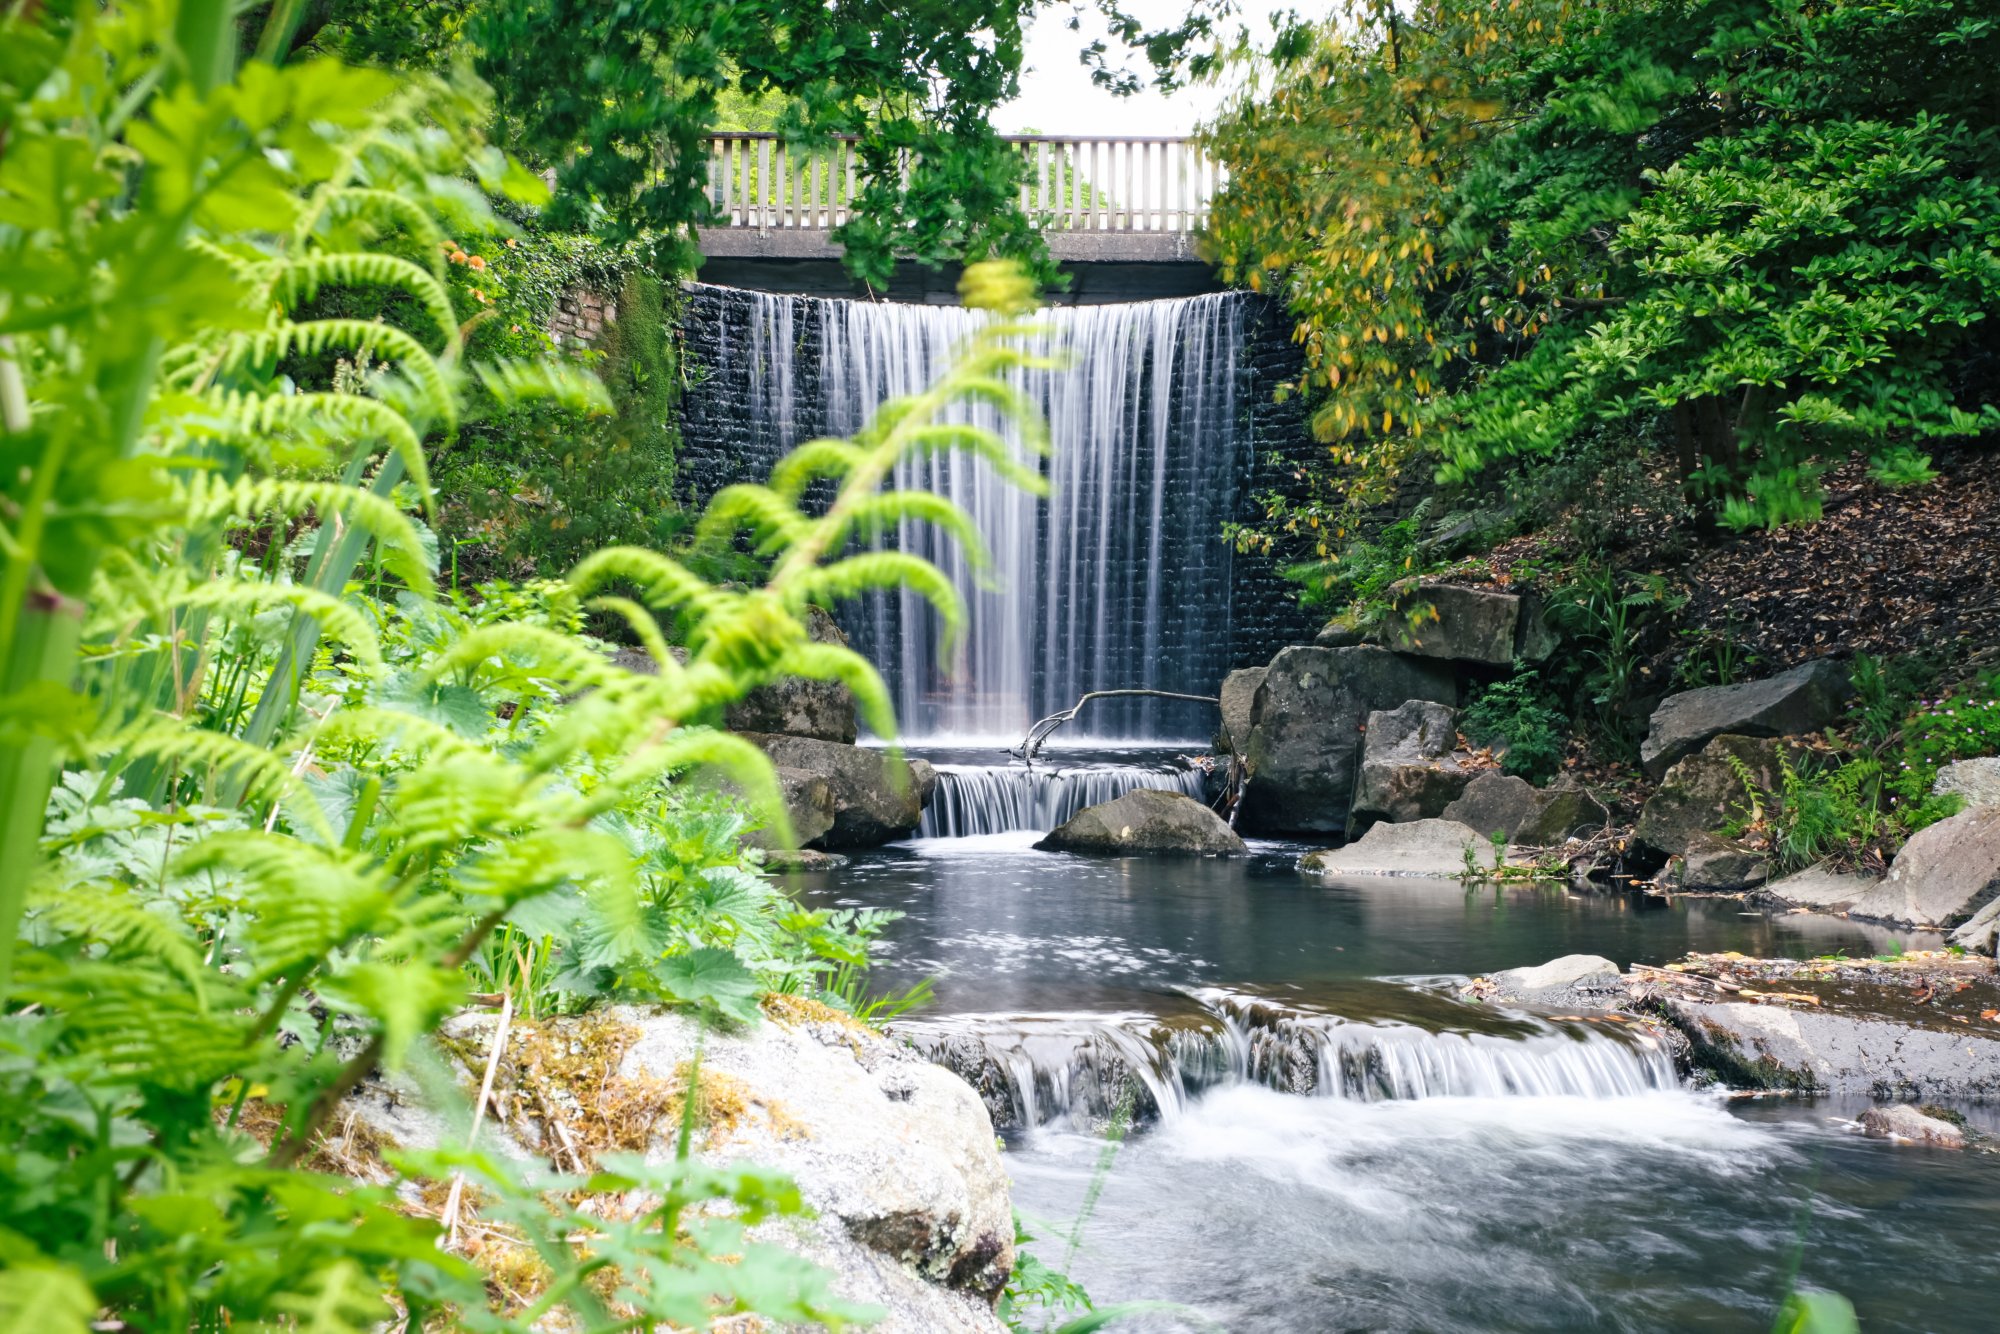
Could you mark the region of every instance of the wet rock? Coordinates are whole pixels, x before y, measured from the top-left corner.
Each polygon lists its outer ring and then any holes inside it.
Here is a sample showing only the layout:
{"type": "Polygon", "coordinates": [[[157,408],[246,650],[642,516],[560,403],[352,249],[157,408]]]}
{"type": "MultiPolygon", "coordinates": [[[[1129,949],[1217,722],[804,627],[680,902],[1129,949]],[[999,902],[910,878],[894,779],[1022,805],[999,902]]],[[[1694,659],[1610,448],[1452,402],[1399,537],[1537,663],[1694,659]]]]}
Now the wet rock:
{"type": "Polygon", "coordinates": [[[1378,710],[1368,715],[1348,826],[1350,837],[1378,821],[1403,822],[1440,816],[1475,777],[1475,771],[1465,768],[1453,754],[1457,749],[1456,710],[1434,702],[1413,699],[1392,710],[1378,710]]]}
{"type": "Polygon", "coordinates": [[[1737,842],[1706,832],[1698,832],[1689,839],[1682,856],[1678,882],[1681,889],[1693,892],[1731,893],[1760,885],[1768,878],[1769,864],[1763,853],[1737,842]]]}
{"type": "Polygon", "coordinates": [[[1698,836],[1722,830],[1729,822],[1746,818],[1756,797],[1738,772],[1739,765],[1759,792],[1775,790],[1781,781],[1779,760],[1786,743],[1764,738],[1730,735],[1712,738],[1701,750],[1680,760],[1667,771],[1654,795],[1646,802],[1633,833],[1633,839],[1663,857],[1686,855],[1698,836]]]}
{"type": "Polygon", "coordinates": [[[1467,848],[1483,866],[1490,860],[1490,840],[1466,825],[1448,819],[1428,819],[1398,824],[1379,823],[1370,828],[1362,838],[1339,848],[1323,849],[1307,854],[1300,863],[1301,872],[1328,877],[1355,876],[1413,876],[1453,878],[1465,872],[1467,848]]]}
{"type": "Polygon", "coordinates": [[[1580,1007],[1623,996],[1623,976],[1616,962],[1601,956],[1585,954],[1570,954],[1537,966],[1504,970],[1490,976],[1494,988],[1491,998],[1495,1000],[1580,1007]]]}
{"type": "Polygon", "coordinates": [[[1264,832],[1341,832],[1346,828],[1367,714],[1418,699],[1456,705],[1457,682],[1448,667],[1369,646],[1339,648],[1291,647],[1277,654],[1256,694],[1255,719],[1245,753],[1247,775],[1240,810],[1243,827],[1264,832]]]}
{"type": "Polygon", "coordinates": [[[1118,855],[1147,854],[1164,855],[1241,855],[1248,851],[1242,839],[1212,809],[1179,792],[1156,789],[1135,789],[1113,800],[1084,809],[1034,845],[1039,850],[1118,855]]]}
{"type": "MultiPolygon", "coordinates": [[[[803,847],[825,836],[833,827],[836,814],[835,800],[831,784],[818,774],[786,766],[776,766],[776,774],[796,845],[803,847]]],[[[763,828],[744,835],[743,843],[769,851],[781,846],[770,829],[763,828]]],[[[725,779],[718,779],[716,786],[741,797],[741,789],[725,779]]]]}
{"type": "Polygon", "coordinates": [[[1820,864],[1770,882],[1764,886],[1763,893],[1791,905],[1831,912],[1842,912],[1864,896],[1880,882],[1875,877],[1859,873],[1842,871],[1820,864]]]}
{"type": "MultiPolygon", "coordinates": [[[[853,743],[857,736],[855,704],[850,691],[842,683],[786,678],[754,690],[726,711],[727,727],[738,732],[788,735],[841,743],[853,743]]],[[[848,640],[829,614],[815,606],[808,611],[808,633],[813,642],[846,647],[848,640]]]]}
{"type": "Polygon", "coordinates": [[[1541,596],[1526,592],[1522,597],[1515,651],[1516,660],[1536,665],[1553,656],[1561,646],[1561,638],[1546,620],[1541,596]]]}
{"type": "Polygon", "coordinates": [[[894,761],[885,750],[807,738],[753,733],[745,737],[765,751],[780,770],[791,769],[824,779],[832,796],[833,816],[829,829],[812,841],[823,850],[881,844],[907,835],[916,829],[935,783],[934,768],[925,760],[894,761]]]}
{"type": "Polygon", "coordinates": [[[1719,736],[1779,737],[1817,732],[1836,720],[1849,691],[1847,671],[1839,664],[1824,658],[1761,681],[1698,689],[1667,697],[1652,715],[1649,733],[1641,748],[1641,759],[1648,775],[1658,780],[1676,762],[1700,749],[1719,736]]]}
{"type": "Polygon", "coordinates": [[[1859,1119],[1864,1133],[1870,1137],[1961,1150],[1965,1144],[1964,1130],[1950,1122],[1928,1115],[1907,1103],[1869,1108],[1859,1119]]]}
{"type": "Polygon", "coordinates": [[[1224,680],[1219,690],[1221,722],[1218,744],[1221,750],[1241,755],[1247,746],[1254,719],[1254,706],[1257,690],[1263,683],[1268,668],[1254,667],[1232,671],[1224,680]]]}
{"type": "Polygon", "coordinates": [[[1366,642],[1367,634],[1349,619],[1341,616],[1327,622],[1315,635],[1314,646],[1325,648],[1339,648],[1356,646],[1366,642]]]}
{"type": "Polygon", "coordinates": [[[808,848],[768,850],[762,858],[765,869],[775,872],[821,872],[842,869],[850,865],[850,859],[843,855],[808,848]]]}
{"type": "Polygon", "coordinates": [[[2000,755],[1958,761],[1942,766],[1932,788],[1933,794],[1962,796],[1967,807],[2000,805],[2000,755]]]}
{"type": "Polygon", "coordinates": [[[1576,832],[1602,824],[1602,815],[1593,809],[1587,794],[1565,778],[1549,789],[1538,789],[1520,777],[1489,770],[1475,776],[1462,795],[1440,813],[1444,819],[1455,820],[1485,834],[1501,833],[1509,842],[1532,847],[1545,847],[1559,844],[1576,832]]]}
{"type": "Polygon", "coordinates": [[[1950,928],[1966,923],[2000,895],[2000,806],[1972,807],[1915,833],[1896,856],[1882,882],[1848,907],[1850,915],[1908,926],[1950,928]]]}
{"type": "Polygon", "coordinates": [[[1741,1002],[1719,1003],[1672,999],[1664,1002],[1670,1018],[1690,1039],[1694,1064],[1733,1086],[1837,1094],[1864,1094],[1884,1101],[1980,1099],[2000,1094],[2000,1040],[1962,1031],[1925,1028],[1889,1020],[1741,1002]]]}
{"type": "Polygon", "coordinates": [[[1516,594],[1446,584],[1424,583],[1400,596],[1392,606],[1384,630],[1385,645],[1403,652],[1426,657],[1504,666],[1514,661],[1522,600],[1516,594]]]}

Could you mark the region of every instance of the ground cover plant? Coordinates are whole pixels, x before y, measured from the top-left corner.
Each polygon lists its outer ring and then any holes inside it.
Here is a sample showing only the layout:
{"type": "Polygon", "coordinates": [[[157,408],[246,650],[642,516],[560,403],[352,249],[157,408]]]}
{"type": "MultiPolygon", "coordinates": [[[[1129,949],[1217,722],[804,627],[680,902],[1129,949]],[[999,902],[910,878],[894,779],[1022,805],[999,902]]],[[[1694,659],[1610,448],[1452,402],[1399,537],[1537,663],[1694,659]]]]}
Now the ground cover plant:
{"type": "MultiPolygon", "coordinates": [[[[735,1310],[838,1326],[869,1314],[833,1296],[824,1272],[743,1238],[747,1224],[803,1207],[791,1183],[753,1169],[605,1157],[592,1177],[550,1177],[478,1152],[382,1152],[387,1181],[367,1184],[313,1170],[339,1100],[374,1071],[421,1064],[432,1031],[478,987],[494,984],[554,1004],[618,993],[689,1007],[719,1023],[750,1018],[759,991],[798,989],[864,956],[865,923],[797,910],[735,845],[741,817],[706,806],[676,776],[716,763],[782,824],[768,762],[745,742],[687,722],[782,674],[843,680],[876,730],[894,734],[881,682],[859,657],[806,638],[807,604],[902,582],[958,617],[948,582],[900,553],[845,554],[851,533],[905,516],[977,538],[944,502],[880,490],[898,456],[946,446],[1004,453],[991,435],[931,423],[941,405],[966,393],[1011,406],[997,374],[1021,360],[1001,317],[938,385],[847,441],[818,441],[788,459],[771,486],[726,493],[705,519],[717,541],[747,530],[766,567],[755,585],[718,589],[642,547],[596,550],[558,579],[441,602],[427,458],[475,416],[544,401],[578,413],[612,408],[598,380],[562,363],[473,357],[449,291],[452,240],[499,226],[486,192],[534,201],[540,184],[480,137],[489,108],[476,82],[237,58],[228,6],[49,4],[0,18],[0,427],[5,468],[0,623],[0,1322],[55,1330],[243,1327],[523,1329],[562,1315],[594,1328],[704,1323],[735,1310]],[[411,1200],[456,1171],[475,1179],[487,1217],[510,1228],[546,1270],[527,1302],[504,1300],[411,1200]],[[424,317],[422,328],[306,313],[319,293],[393,287],[424,317]],[[589,610],[619,618],[653,658],[653,673],[623,671],[578,627],[589,610]],[[837,486],[832,508],[809,519],[794,502],[817,477],[837,486]],[[685,629],[686,661],[668,652],[661,617],[685,629]]],[[[1011,275],[974,273],[970,296],[1005,317],[1025,310],[1030,289],[1011,275]]]]}

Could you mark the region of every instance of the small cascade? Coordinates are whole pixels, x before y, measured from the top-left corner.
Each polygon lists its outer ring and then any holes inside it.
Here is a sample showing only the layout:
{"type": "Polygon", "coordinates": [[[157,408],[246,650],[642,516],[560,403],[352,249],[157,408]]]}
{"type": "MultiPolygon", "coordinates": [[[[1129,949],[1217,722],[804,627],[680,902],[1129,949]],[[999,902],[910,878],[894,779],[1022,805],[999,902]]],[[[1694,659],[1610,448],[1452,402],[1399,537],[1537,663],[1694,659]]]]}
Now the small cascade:
{"type": "Polygon", "coordinates": [[[1296,1095],[1372,1102],[1437,1098],[1625,1097],[1679,1086],[1667,1043],[1641,1027],[1517,1017],[1495,1026],[1499,1031],[1436,1031],[1397,1022],[1358,1022],[1225,991],[1196,994],[1197,1013],[1170,1020],[1148,1015],[979,1016],[905,1023],[896,1029],[930,1060],[956,1071],[979,1091],[998,1127],[1015,1131],[1053,1125],[1080,1128],[1104,1124],[1123,1104],[1135,1120],[1171,1120],[1182,1113],[1193,1095],[1220,1085],[1251,1082],[1296,1095]]]}
{"type": "Polygon", "coordinates": [[[921,822],[919,838],[960,837],[1017,831],[1050,831],[1086,808],[1143,788],[1176,791],[1199,800],[1205,799],[1206,776],[1199,768],[1096,765],[1066,769],[1019,766],[940,765],[936,766],[937,786],[921,822]]]}
{"type": "MultiPolygon", "coordinates": [[[[1013,372],[1011,386],[1046,420],[1052,447],[1048,460],[1018,455],[1050,483],[1042,500],[1005,481],[986,461],[956,451],[906,458],[896,469],[894,486],[944,495],[966,511],[991,550],[991,568],[980,570],[958,543],[919,523],[901,523],[886,541],[938,564],[961,594],[969,621],[952,657],[941,662],[942,626],[925,600],[913,593],[875,596],[838,614],[853,643],[887,678],[907,738],[1016,741],[1032,722],[1073,704],[1087,690],[1129,687],[1208,691],[1230,667],[1232,550],[1224,535],[1255,461],[1238,402],[1251,297],[1223,293],[1182,299],[1072,307],[1046,312],[1037,348],[1050,364],[1013,372]]],[[[750,326],[717,350],[719,378],[748,389],[749,449],[774,455],[815,435],[852,435],[885,402],[919,392],[946,369],[983,316],[951,307],[746,294],[750,326]]],[[[1206,737],[1214,727],[1213,707],[1152,698],[1103,701],[1071,725],[1071,735],[1178,741],[1206,737]]],[[[954,408],[957,419],[1016,435],[987,404],[954,408]]]]}

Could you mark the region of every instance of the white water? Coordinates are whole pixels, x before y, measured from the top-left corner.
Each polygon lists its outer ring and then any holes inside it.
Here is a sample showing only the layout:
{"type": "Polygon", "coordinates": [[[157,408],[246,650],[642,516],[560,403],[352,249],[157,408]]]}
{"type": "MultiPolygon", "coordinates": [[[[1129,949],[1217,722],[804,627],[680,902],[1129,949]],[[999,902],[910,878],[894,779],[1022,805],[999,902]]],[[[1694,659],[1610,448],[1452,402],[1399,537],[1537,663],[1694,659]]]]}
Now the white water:
{"type": "Polygon", "coordinates": [[[976,836],[1014,831],[1048,832],[1082,810],[1142,788],[1175,791],[1199,800],[1205,796],[1205,778],[1200,770],[1188,768],[1149,768],[1125,765],[1056,769],[1051,767],[938,765],[938,784],[923,817],[919,838],[976,836]]]}
{"type": "MultiPolygon", "coordinates": [[[[1072,704],[1088,689],[1141,687],[1209,694],[1229,668],[1231,553],[1221,534],[1252,460],[1236,408],[1247,301],[1237,293],[1174,300],[1065,308],[1045,315],[1050,341],[1069,363],[1060,369],[1018,371],[1013,383],[1047,419],[1054,452],[1044,465],[1051,496],[1042,502],[1001,480],[986,463],[952,454],[907,460],[897,468],[895,485],[945,495],[970,514],[994,557],[991,578],[983,580],[966,553],[924,525],[902,524],[891,540],[942,567],[969,607],[969,631],[950,662],[940,664],[937,618],[916,595],[881,596],[839,615],[845,630],[891,682],[901,726],[911,738],[1020,737],[1031,722],[1072,704]]],[[[884,402],[926,388],[982,318],[960,309],[884,302],[817,301],[753,294],[751,343],[720,350],[724,360],[749,359],[759,434],[786,448],[800,442],[803,422],[830,434],[851,435],[884,402]],[[801,321],[811,321],[818,332],[817,401],[802,402],[801,321]]],[[[1208,734],[1213,708],[1147,700],[1096,703],[1070,727],[1076,735],[1141,738],[1208,734]]],[[[967,407],[961,418],[999,428],[991,409],[967,407]]]]}

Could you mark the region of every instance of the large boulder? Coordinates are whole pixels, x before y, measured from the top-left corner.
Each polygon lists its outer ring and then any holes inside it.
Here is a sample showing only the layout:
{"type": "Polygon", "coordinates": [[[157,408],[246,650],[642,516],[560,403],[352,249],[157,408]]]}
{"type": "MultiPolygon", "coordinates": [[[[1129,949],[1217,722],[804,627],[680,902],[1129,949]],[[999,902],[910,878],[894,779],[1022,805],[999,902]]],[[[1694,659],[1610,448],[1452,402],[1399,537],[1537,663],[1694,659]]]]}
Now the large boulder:
{"type": "Polygon", "coordinates": [[[1968,807],[2000,805],[2000,755],[1952,762],[1940,769],[1932,788],[1934,795],[1959,795],[1968,807]]]}
{"type": "Polygon", "coordinates": [[[1496,590],[1425,582],[1400,595],[1393,603],[1385,624],[1384,643],[1398,651],[1428,657],[1505,666],[1515,659],[1522,600],[1517,595],[1496,590]]]}
{"type": "Polygon", "coordinates": [[[1370,646],[1327,648],[1298,646],[1285,649],[1274,659],[1256,693],[1255,720],[1245,752],[1247,774],[1240,809],[1244,827],[1265,832],[1344,832],[1363,740],[1362,728],[1369,713],[1416,699],[1456,705],[1457,683],[1449,667],[1370,646]]]}
{"type": "Polygon", "coordinates": [[[1243,840],[1210,808],[1182,793],[1158,789],[1136,789],[1112,800],[1084,809],[1035,844],[1039,850],[1098,854],[1239,855],[1248,852],[1243,840]]]}
{"type": "Polygon", "coordinates": [[[1847,670],[1837,663],[1823,658],[1761,681],[1698,689],[1667,697],[1652,715],[1648,736],[1640,749],[1642,762],[1648,775],[1658,780],[1676,762],[1706,745],[1713,738],[1727,734],[1756,737],[1779,737],[1818,732],[1838,719],[1849,690],[1847,670]]]}
{"type": "Polygon", "coordinates": [[[1882,882],[1849,906],[1849,915],[1914,927],[1951,928],[1969,921],[2000,896],[2000,806],[1978,806],[1963,811],[1915,833],[1896,856],[1882,882]]]}
{"type": "Polygon", "coordinates": [[[801,737],[746,733],[746,738],[763,749],[777,767],[820,777],[827,783],[833,806],[832,824],[812,842],[822,848],[873,846],[907,836],[916,829],[935,784],[935,770],[921,758],[899,763],[886,750],[801,737]]]}
{"type": "Polygon", "coordinates": [[[1217,740],[1221,750],[1238,755],[1244,754],[1254,721],[1254,708],[1257,691],[1264,681],[1267,667],[1255,667],[1231,671],[1219,688],[1221,723],[1217,740]]]}
{"type": "Polygon", "coordinates": [[[1742,1002],[1716,1003],[1669,998],[1665,1003],[1669,1016],[1691,1041],[1694,1064],[1733,1086],[1840,1095],[1865,1094],[1881,1100],[1987,1099],[2000,1094],[2000,1040],[1964,1031],[1917,1026],[1883,1019],[1742,1002]]]}
{"type": "Polygon", "coordinates": [[[1361,839],[1338,848],[1315,850],[1300,861],[1301,872],[1324,877],[1397,876],[1452,878],[1465,874],[1468,849],[1481,868],[1491,864],[1491,841],[1468,826],[1444,819],[1429,819],[1399,824],[1375,824],[1361,839]]]}
{"type": "Polygon", "coordinates": [[[1699,752],[1684,757],[1668,769],[1652,797],[1646,802],[1633,833],[1634,840],[1662,856],[1685,856],[1698,836],[1719,831],[1731,822],[1745,817],[1761,794],[1779,789],[1781,782],[1780,758],[1801,753],[1769,738],[1727,735],[1710,739],[1699,752]]]}
{"type": "Polygon", "coordinates": [[[1761,885],[1769,876],[1769,862],[1762,852],[1712,833],[1702,832],[1692,836],[1681,856],[1678,880],[1680,889],[1692,892],[1731,893],[1761,885]]]}
{"type": "Polygon", "coordinates": [[[1438,817],[1476,776],[1457,757],[1457,711],[1445,705],[1423,700],[1411,700],[1392,710],[1378,710],[1368,714],[1347,831],[1352,838],[1377,821],[1403,822],[1438,817]]]}
{"type": "Polygon", "coordinates": [[[1594,812],[1585,791],[1566,779],[1547,789],[1538,789],[1518,776],[1488,770],[1477,775],[1458,798],[1440,812],[1443,819],[1457,821],[1487,835],[1500,834],[1510,843],[1536,847],[1556,846],[1581,829],[1602,824],[1602,811],[1594,812]]]}
{"type": "MultiPolygon", "coordinates": [[[[977,1096],[960,1078],[829,1008],[789,998],[770,1002],[771,1020],[722,1030],[686,1014],[622,1006],[585,1016],[512,1023],[506,1049],[481,1142],[508,1158],[548,1157],[563,1171],[575,1171],[578,1154],[630,1148],[661,1164],[675,1157],[689,1070],[699,1068],[693,1153],[708,1166],[751,1165],[791,1177],[814,1216],[774,1218],[751,1230],[751,1240],[787,1249],[833,1272],[833,1289],[849,1301],[881,1307],[886,1317],[869,1328],[889,1334],[1006,1334],[992,1307],[1015,1262],[1009,1187],[990,1118],[977,1096]],[[573,1057],[579,1051],[606,1055],[608,1071],[573,1057]]],[[[431,1106],[420,1088],[369,1083],[350,1100],[348,1110],[388,1142],[411,1149],[462,1143],[463,1128],[431,1106]]],[[[495,1038],[497,1015],[465,1014],[446,1024],[450,1048],[465,1064],[461,1074],[476,1083],[495,1038]]]]}
{"type": "MultiPolygon", "coordinates": [[[[855,703],[849,689],[842,683],[794,678],[786,678],[754,690],[726,710],[727,727],[738,732],[788,735],[852,744],[857,736],[855,703]]],[[[813,642],[846,647],[847,639],[829,614],[815,606],[808,612],[808,631],[813,642]]]]}
{"type": "MultiPolygon", "coordinates": [[[[777,766],[776,773],[785,808],[791,824],[794,846],[804,847],[826,836],[832,830],[836,816],[836,805],[832,785],[821,775],[788,766],[777,766]]],[[[744,844],[767,850],[778,849],[781,845],[769,827],[758,829],[744,836],[744,844]]],[[[738,786],[725,780],[717,785],[739,797],[742,793],[738,786]]]]}

